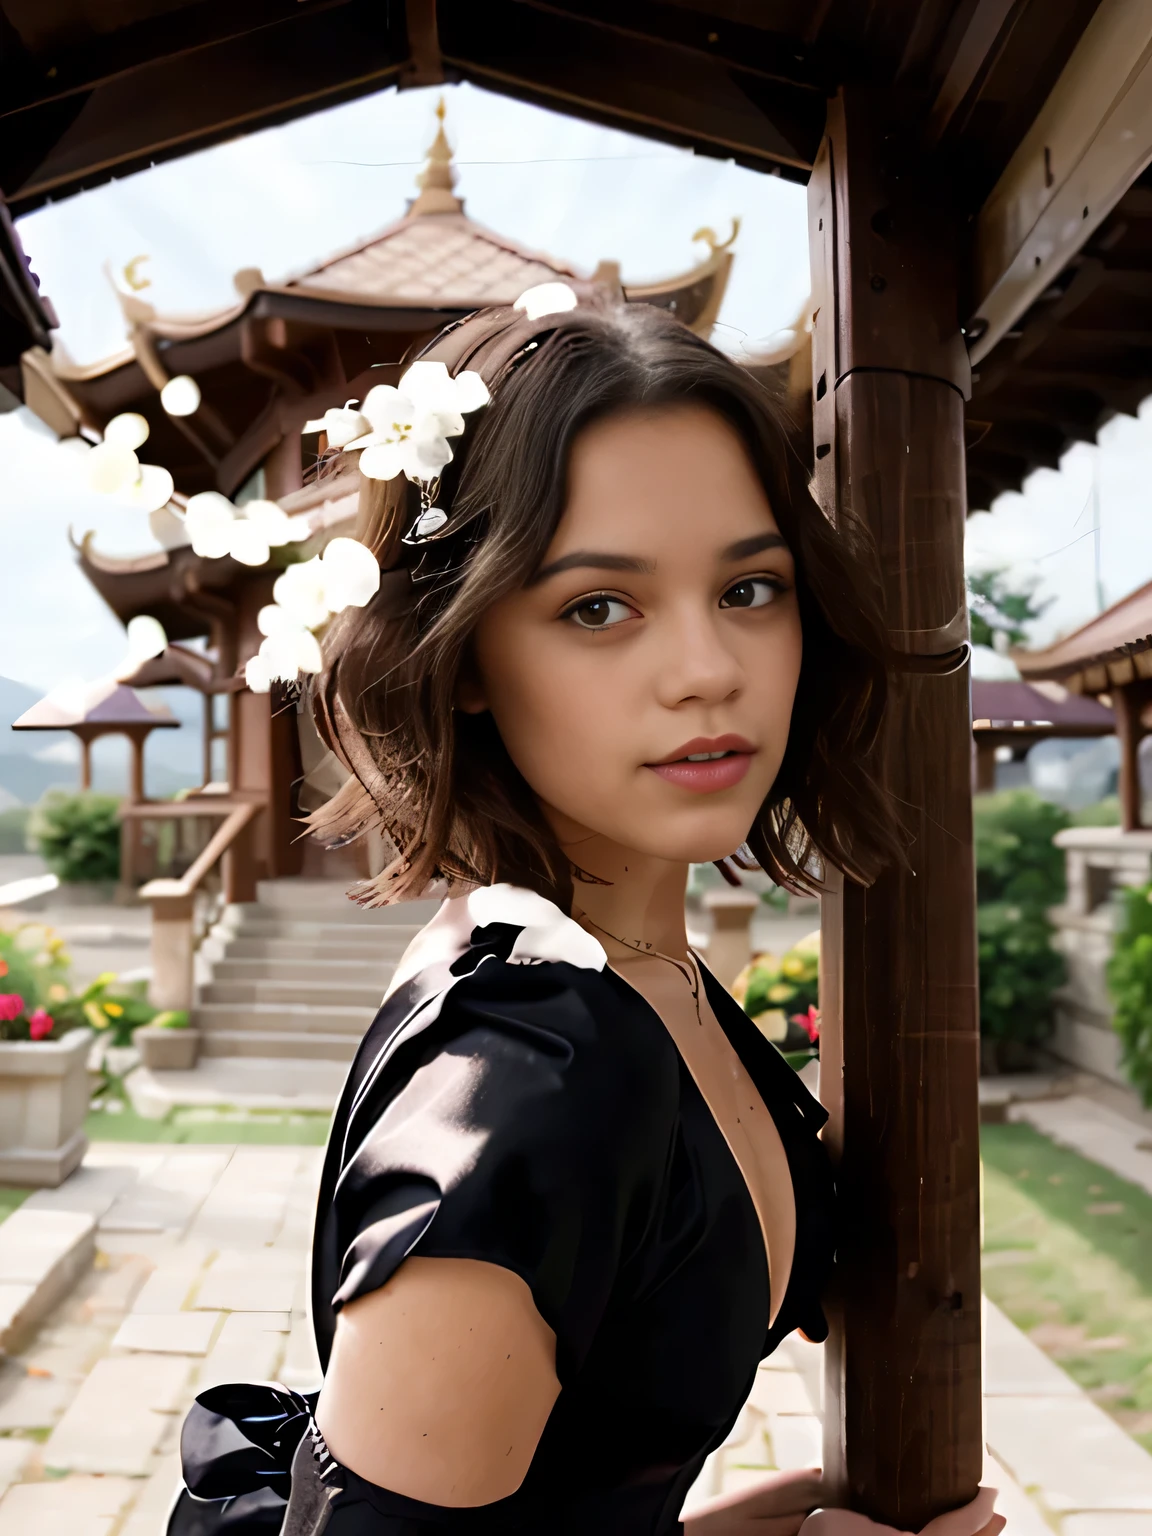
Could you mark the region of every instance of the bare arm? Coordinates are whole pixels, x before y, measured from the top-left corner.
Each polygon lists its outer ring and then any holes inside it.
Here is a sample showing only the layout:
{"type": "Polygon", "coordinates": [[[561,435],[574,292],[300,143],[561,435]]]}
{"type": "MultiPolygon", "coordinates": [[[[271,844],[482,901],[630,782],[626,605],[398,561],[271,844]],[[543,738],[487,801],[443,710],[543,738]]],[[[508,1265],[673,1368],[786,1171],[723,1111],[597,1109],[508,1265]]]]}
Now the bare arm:
{"type": "Polygon", "coordinates": [[[488,1504],[512,1494],[522,1482],[560,1389],[555,1370],[555,1335],[536,1310],[528,1284],[506,1268],[475,1260],[412,1257],[378,1290],[345,1306],[339,1314],[332,1354],[317,1410],[317,1422],[335,1459],[367,1480],[413,1499],[449,1508],[488,1504]]]}

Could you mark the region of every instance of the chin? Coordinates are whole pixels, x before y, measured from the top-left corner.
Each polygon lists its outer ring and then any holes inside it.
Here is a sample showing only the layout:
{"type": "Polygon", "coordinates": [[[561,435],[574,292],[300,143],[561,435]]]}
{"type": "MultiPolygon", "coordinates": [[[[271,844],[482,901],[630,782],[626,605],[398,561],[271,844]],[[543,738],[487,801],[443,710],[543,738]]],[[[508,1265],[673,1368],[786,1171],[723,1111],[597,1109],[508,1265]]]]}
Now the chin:
{"type": "Polygon", "coordinates": [[[731,855],[746,840],[755,815],[733,817],[730,813],[725,815],[713,814],[699,820],[704,824],[686,825],[679,821],[652,828],[650,834],[641,841],[633,835],[628,840],[637,850],[669,861],[702,864],[714,862],[731,855]]]}

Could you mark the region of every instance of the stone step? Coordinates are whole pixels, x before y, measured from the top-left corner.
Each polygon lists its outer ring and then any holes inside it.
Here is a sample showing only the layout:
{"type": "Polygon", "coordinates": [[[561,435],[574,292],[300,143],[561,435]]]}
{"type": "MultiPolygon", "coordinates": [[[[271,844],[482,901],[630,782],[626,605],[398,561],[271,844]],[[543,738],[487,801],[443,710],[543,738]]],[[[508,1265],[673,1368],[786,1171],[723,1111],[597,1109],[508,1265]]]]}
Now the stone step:
{"type": "Polygon", "coordinates": [[[222,958],[229,960],[261,960],[374,961],[394,965],[402,952],[377,945],[345,940],[316,941],[270,938],[237,938],[225,940],[222,958]]]}
{"type": "Polygon", "coordinates": [[[221,977],[218,967],[213,980],[201,989],[200,1004],[246,1005],[254,1003],[307,1005],[322,1013],[332,1006],[376,1009],[380,1004],[385,986],[374,980],[358,983],[346,981],[335,982],[278,978],[234,979],[221,977]]]}
{"type": "Polygon", "coordinates": [[[306,1059],[351,1062],[360,1043],[361,1034],[306,1034],[238,1029],[213,1031],[202,1036],[201,1055],[208,1058],[235,1057],[267,1058],[271,1060],[306,1059]]]}
{"type": "Polygon", "coordinates": [[[423,926],[441,906],[439,900],[424,900],[377,908],[364,908],[349,900],[345,884],[340,881],[319,881],[291,878],[258,882],[257,906],[299,913],[310,910],[349,914],[351,919],[370,924],[387,926],[397,924],[423,926]]]}
{"type": "Polygon", "coordinates": [[[353,960],[306,959],[292,960],[269,958],[225,958],[214,963],[212,975],[215,982],[274,980],[280,982],[330,983],[334,985],[369,985],[377,989],[378,996],[382,996],[396,966],[392,959],[372,957],[353,960]]]}
{"type": "Polygon", "coordinates": [[[346,942],[383,952],[400,954],[421,930],[417,927],[394,925],[390,927],[336,923],[329,921],[301,921],[260,916],[245,917],[229,931],[238,938],[285,938],[316,942],[346,942]]]}
{"type": "Polygon", "coordinates": [[[241,1030],[277,1036],[295,1034],[303,1036],[337,1034],[363,1036],[376,1014],[376,1005],[351,1007],[335,1005],[320,1008],[288,1003],[249,1002],[245,1003],[208,1002],[192,1010],[191,1023],[207,1036],[214,1033],[241,1030]]]}

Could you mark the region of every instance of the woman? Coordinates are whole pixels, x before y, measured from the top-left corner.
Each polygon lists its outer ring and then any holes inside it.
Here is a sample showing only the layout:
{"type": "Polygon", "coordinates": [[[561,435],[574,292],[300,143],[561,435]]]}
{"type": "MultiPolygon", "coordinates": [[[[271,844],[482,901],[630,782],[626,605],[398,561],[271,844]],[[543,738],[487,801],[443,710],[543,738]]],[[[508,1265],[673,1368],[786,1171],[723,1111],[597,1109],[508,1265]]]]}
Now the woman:
{"type": "Polygon", "coordinates": [[[279,1529],[286,1459],[298,1437],[285,1532],[356,1536],[515,1531],[537,1536],[732,1536],[748,1530],[788,1536],[820,1500],[817,1473],[779,1478],[679,1521],[684,1495],[745,1402],[759,1362],[791,1330],[825,1336],[819,1297],[833,1258],[833,1188],[818,1132],[825,1113],[688,948],[683,918],[687,865],[748,852],[775,877],[812,890],[827,860],[867,881],[893,846],[893,821],[870,770],[886,689],[873,557],[853,527],[830,528],[812,501],[783,414],[756,381],[663,312],[587,299],[576,307],[488,310],[445,332],[424,355],[423,383],[482,378],[492,401],[453,421],[450,390],[439,418],[456,451],[427,448],[424,474],[402,389],[382,453],[393,478],[371,483],[370,543],[385,573],[375,601],[335,622],[316,698],[320,729],[354,776],[315,824],[330,843],[378,827],[398,854],[363,900],[390,901],[442,888],[448,899],[406,954],[356,1058],[333,1124],[316,1216],[312,1309],[325,1380],[316,1405],[281,1392],[275,1407],[236,1388],[205,1394],[185,1433],[186,1476],[194,1493],[245,1497],[192,1511],[205,1529],[279,1529]],[[218,1451],[226,1442],[239,1466],[237,1424],[264,1456],[264,1473],[227,1482],[218,1451]]]}

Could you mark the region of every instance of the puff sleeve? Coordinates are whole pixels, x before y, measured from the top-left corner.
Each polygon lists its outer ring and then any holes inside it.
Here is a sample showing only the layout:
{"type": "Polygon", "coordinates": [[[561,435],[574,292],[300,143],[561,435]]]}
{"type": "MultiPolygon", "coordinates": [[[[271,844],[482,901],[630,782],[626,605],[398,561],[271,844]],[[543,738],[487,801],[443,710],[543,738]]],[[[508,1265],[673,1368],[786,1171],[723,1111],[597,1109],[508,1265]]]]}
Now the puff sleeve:
{"type": "Polygon", "coordinates": [[[651,1222],[675,1119],[677,1080],[674,1060],[656,1052],[641,1019],[629,1016],[614,988],[597,975],[562,964],[522,966],[490,963],[450,988],[433,1028],[397,1053],[379,1112],[355,1125],[324,1223],[319,1278],[332,1312],[383,1285],[407,1256],[475,1259],[503,1266],[527,1282],[538,1310],[557,1336],[557,1371],[561,1384],[580,1367],[624,1265],[651,1222]]]}

